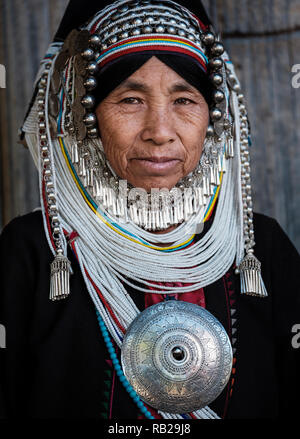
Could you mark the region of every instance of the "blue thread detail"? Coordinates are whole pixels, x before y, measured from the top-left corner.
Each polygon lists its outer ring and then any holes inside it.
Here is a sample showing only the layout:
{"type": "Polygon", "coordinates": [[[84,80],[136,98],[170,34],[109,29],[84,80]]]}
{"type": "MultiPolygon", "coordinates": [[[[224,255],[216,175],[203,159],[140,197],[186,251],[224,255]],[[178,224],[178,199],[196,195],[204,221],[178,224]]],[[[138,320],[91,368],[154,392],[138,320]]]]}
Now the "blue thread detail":
{"type": "MultiPolygon", "coordinates": [[[[149,419],[155,419],[147,409],[142,401],[124,375],[117,357],[115,350],[111,341],[107,342],[106,341],[106,345],[111,357],[115,369],[120,381],[123,385],[125,389],[131,397],[138,407],[143,414],[149,419]],[[115,355],[113,359],[111,355],[115,355]]],[[[99,313],[96,309],[97,318],[102,335],[106,337],[106,335],[108,332],[104,322],[99,313]]]]}

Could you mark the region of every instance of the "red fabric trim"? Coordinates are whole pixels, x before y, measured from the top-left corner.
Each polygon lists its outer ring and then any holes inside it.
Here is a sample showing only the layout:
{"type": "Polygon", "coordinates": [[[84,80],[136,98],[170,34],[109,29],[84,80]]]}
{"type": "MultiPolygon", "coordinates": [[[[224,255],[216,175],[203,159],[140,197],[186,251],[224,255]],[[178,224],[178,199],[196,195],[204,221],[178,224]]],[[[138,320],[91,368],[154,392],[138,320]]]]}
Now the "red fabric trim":
{"type": "MultiPolygon", "coordinates": [[[[158,34],[155,37],[147,35],[136,36],[125,39],[119,42],[113,44],[103,51],[102,54],[104,54],[110,50],[119,47],[123,46],[126,43],[134,42],[136,40],[147,40],[149,43],[149,39],[154,41],[158,39],[162,39],[166,38],[169,40],[177,42],[179,41],[186,44],[187,40],[182,38],[179,36],[163,35],[158,34]]],[[[192,41],[188,40],[188,44],[197,50],[199,50],[199,47],[195,44],[192,41]]],[[[167,41],[165,45],[168,45],[167,41]]]]}
{"type": "MultiPolygon", "coordinates": [[[[204,292],[203,288],[199,288],[201,289],[190,292],[184,293],[173,293],[175,292],[158,294],[156,293],[145,293],[145,308],[165,300],[167,296],[172,297],[177,300],[185,301],[191,303],[196,304],[204,308],[205,308],[205,299],[204,292]]],[[[159,285],[170,286],[176,286],[181,287],[183,284],[179,283],[158,283],[159,285]]],[[[150,287],[151,290],[159,290],[159,288],[150,287]]],[[[193,285],[191,284],[185,284],[186,285],[193,285]]]]}
{"type": "Polygon", "coordinates": [[[205,72],[207,72],[207,70],[206,65],[202,59],[195,54],[194,55],[191,51],[180,48],[178,47],[170,46],[166,45],[148,46],[141,46],[133,48],[130,48],[121,52],[116,53],[118,54],[113,54],[103,61],[98,62],[101,66],[101,67],[105,65],[109,62],[113,60],[123,56],[127,54],[139,52],[150,51],[156,50],[159,51],[169,51],[186,54],[187,55],[192,57],[200,63],[204,68],[205,72]]]}

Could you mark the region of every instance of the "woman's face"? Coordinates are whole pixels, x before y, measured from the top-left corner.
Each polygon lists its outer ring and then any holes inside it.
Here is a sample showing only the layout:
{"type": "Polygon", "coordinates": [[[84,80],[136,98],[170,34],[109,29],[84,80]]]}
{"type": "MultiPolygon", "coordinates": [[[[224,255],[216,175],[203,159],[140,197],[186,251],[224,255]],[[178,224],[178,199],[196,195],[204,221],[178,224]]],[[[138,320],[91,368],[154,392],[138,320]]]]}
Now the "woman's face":
{"type": "Polygon", "coordinates": [[[201,93],[170,68],[153,56],[140,68],[110,93],[96,108],[96,112],[103,145],[106,156],[112,167],[121,179],[126,180],[135,187],[143,188],[149,191],[153,188],[166,188],[170,189],[175,186],[178,181],[194,170],[200,158],[208,124],[209,118],[208,106],[201,93]]]}

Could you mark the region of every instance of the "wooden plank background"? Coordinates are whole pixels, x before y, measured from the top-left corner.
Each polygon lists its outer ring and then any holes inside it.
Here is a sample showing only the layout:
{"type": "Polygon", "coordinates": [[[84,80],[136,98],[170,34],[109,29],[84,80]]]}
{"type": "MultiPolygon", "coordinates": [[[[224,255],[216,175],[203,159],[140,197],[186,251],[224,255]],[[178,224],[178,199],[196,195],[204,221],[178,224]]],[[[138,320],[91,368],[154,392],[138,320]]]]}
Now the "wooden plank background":
{"type": "MultiPolygon", "coordinates": [[[[253,146],[251,154],[254,207],[256,211],[276,218],[300,251],[300,90],[292,87],[292,66],[300,63],[300,0],[203,0],[211,18],[216,25],[239,75],[247,101],[252,131],[253,146]]],[[[17,143],[17,133],[32,93],[32,86],[39,62],[54,34],[67,4],[67,0],[0,0],[0,63],[6,66],[6,89],[0,89],[0,188],[1,192],[0,213],[0,228],[15,216],[28,212],[39,205],[37,177],[29,152],[17,143]]]]}

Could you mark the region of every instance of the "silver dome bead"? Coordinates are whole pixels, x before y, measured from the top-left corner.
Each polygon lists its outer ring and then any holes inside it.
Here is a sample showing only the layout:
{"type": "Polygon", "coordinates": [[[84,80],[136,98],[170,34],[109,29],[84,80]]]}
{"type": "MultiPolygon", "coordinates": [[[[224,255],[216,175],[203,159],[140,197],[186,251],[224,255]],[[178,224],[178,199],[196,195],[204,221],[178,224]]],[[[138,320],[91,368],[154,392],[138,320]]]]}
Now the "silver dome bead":
{"type": "Polygon", "coordinates": [[[147,34],[148,33],[152,33],[152,27],[148,25],[143,27],[143,32],[147,34]]]}
{"type": "Polygon", "coordinates": [[[155,27],[156,34],[157,33],[164,33],[165,31],[165,27],[163,25],[159,25],[155,27]]]}
{"type": "Polygon", "coordinates": [[[220,58],[214,58],[209,61],[209,67],[213,70],[219,70],[221,69],[223,64],[223,60],[220,58]]]}
{"type": "Polygon", "coordinates": [[[230,82],[235,83],[237,82],[237,80],[234,74],[230,73],[232,74],[229,74],[228,78],[230,82]]]}
{"type": "Polygon", "coordinates": [[[172,17],[169,21],[170,24],[175,25],[177,24],[177,21],[173,18],[172,17]]]}
{"type": "Polygon", "coordinates": [[[87,60],[91,60],[94,56],[94,51],[90,48],[88,48],[84,50],[81,54],[82,57],[87,60]]]}
{"type": "Polygon", "coordinates": [[[108,44],[102,44],[101,47],[101,51],[102,51],[106,50],[108,46],[106,45],[108,44]]]}
{"type": "Polygon", "coordinates": [[[89,74],[94,75],[98,69],[98,66],[96,62],[89,62],[87,65],[86,69],[89,74]]]}
{"type": "Polygon", "coordinates": [[[136,26],[140,26],[142,23],[142,19],[138,18],[135,18],[132,22],[132,24],[136,26]]]}
{"type": "Polygon", "coordinates": [[[125,39],[128,38],[129,34],[129,33],[125,31],[121,33],[120,36],[121,39],[125,39]]]}
{"type": "Polygon", "coordinates": [[[110,38],[109,39],[108,43],[112,45],[113,44],[115,44],[118,40],[119,39],[115,36],[113,36],[110,38]]]}
{"type": "Polygon", "coordinates": [[[94,47],[99,47],[101,43],[101,40],[99,36],[100,35],[94,34],[90,36],[89,40],[89,44],[94,47]]]}
{"type": "Polygon", "coordinates": [[[238,96],[238,100],[241,104],[244,100],[244,94],[240,93],[238,96]]]}
{"type": "Polygon", "coordinates": [[[179,24],[182,29],[187,29],[187,26],[185,22],[184,21],[180,21],[179,24]]]}
{"type": "Polygon", "coordinates": [[[213,73],[215,74],[211,75],[211,79],[214,84],[214,85],[218,86],[222,84],[223,83],[223,79],[222,75],[221,75],[217,73],[213,73]]]}
{"type": "Polygon", "coordinates": [[[86,108],[88,109],[92,108],[95,104],[95,100],[94,96],[90,95],[85,95],[81,100],[82,105],[86,108]]]}
{"type": "Polygon", "coordinates": [[[173,26],[168,26],[167,28],[167,32],[171,34],[176,34],[176,28],[173,26]]]}
{"type": "Polygon", "coordinates": [[[227,119],[224,120],[224,125],[223,125],[225,130],[227,130],[231,128],[231,124],[229,120],[227,119]]]}
{"type": "Polygon", "coordinates": [[[121,6],[118,10],[118,12],[122,13],[122,14],[128,11],[129,7],[128,5],[123,5],[125,6],[121,6]]]}
{"type": "Polygon", "coordinates": [[[187,36],[190,41],[195,41],[195,38],[193,34],[188,34],[188,36],[187,36]]]}
{"type": "Polygon", "coordinates": [[[237,93],[239,93],[241,90],[241,88],[239,84],[237,83],[233,86],[233,90],[237,93]]]}
{"type": "Polygon", "coordinates": [[[215,56],[221,56],[224,52],[224,47],[221,43],[217,42],[211,47],[211,53],[215,56]]]}
{"type": "Polygon", "coordinates": [[[206,33],[202,35],[202,40],[205,45],[209,46],[213,44],[215,40],[215,36],[210,32],[206,33]]]}
{"type": "Polygon", "coordinates": [[[208,137],[212,137],[214,134],[214,127],[212,125],[208,125],[206,135],[208,137]]]}
{"type": "Polygon", "coordinates": [[[184,30],[180,29],[177,31],[177,32],[179,36],[184,37],[186,36],[186,32],[184,30]]]}
{"type": "Polygon", "coordinates": [[[88,137],[93,138],[97,137],[98,135],[98,129],[95,127],[91,128],[89,128],[87,129],[87,133],[88,137]]]}
{"type": "Polygon", "coordinates": [[[97,119],[94,113],[88,113],[84,116],[83,120],[84,124],[88,127],[91,127],[96,124],[97,119]]]}
{"type": "Polygon", "coordinates": [[[213,98],[216,103],[219,103],[223,101],[225,97],[225,95],[221,90],[217,90],[213,92],[213,98]]]}
{"type": "Polygon", "coordinates": [[[53,230],[53,234],[55,235],[59,235],[60,233],[60,228],[58,227],[54,227],[53,230]]]}
{"type": "Polygon", "coordinates": [[[149,16],[145,18],[144,22],[147,23],[151,24],[152,23],[155,21],[153,17],[149,16]]]}
{"type": "Polygon", "coordinates": [[[211,120],[215,122],[216,121],[220,120],[221,119],[223,114],[221,110],[217,108],[213,108],[212,110],[211,108],[210,114],[211,120]]]}
{"type": "Polygon", "coordinates": [[[95,88],[97,85],[97,80],[93,77],[87,77],[84,82],[84,86],[85,86],[87,90],[91,90],[95,88]]]}
{"type": "Polygon", "coordinates": [[[131,30],[130,33],[131,36],[135,36],[140,35],[141,31],[139,28],[135,28],[131,30]]]}

